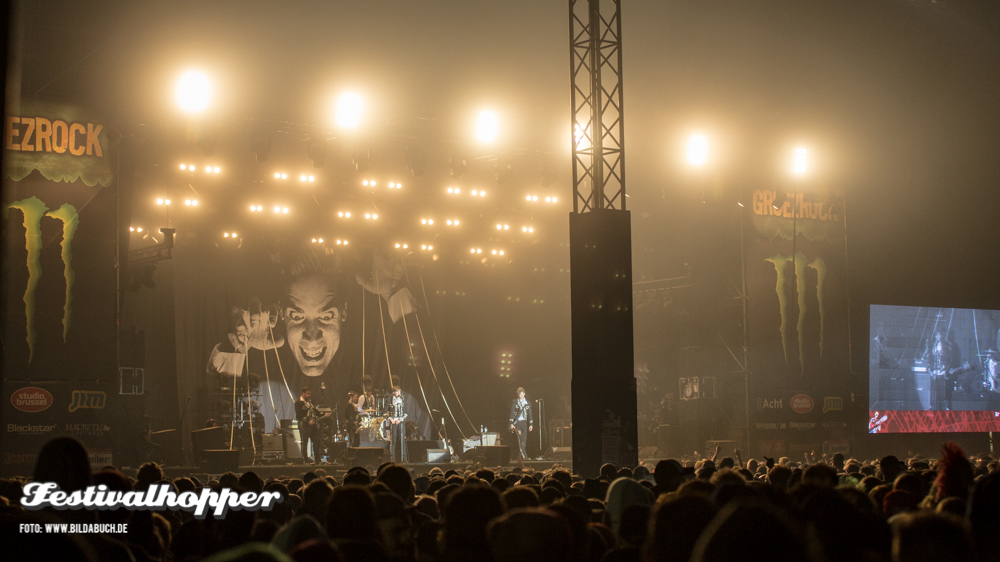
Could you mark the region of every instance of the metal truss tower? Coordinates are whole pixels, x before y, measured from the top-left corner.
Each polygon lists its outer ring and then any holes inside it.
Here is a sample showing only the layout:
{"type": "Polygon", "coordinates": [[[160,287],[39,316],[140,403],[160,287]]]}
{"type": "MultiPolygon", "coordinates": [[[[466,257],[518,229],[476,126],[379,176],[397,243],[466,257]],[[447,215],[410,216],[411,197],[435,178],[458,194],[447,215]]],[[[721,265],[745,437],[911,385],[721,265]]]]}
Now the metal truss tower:
{"type": "Polygon", "coordinates": [[[596,478],[603,463],[634,467],[638,461],[637,403],[634,361],[631,241],[630,213],[626,210],[622,99],[621,0],[570,0],[570,33],[574,208],[569,218],[570,238],[572,334],[573,470],[578,474],[596,478]]]}
{"type": "Polygon", "coordinates": [[[610,209],[626,210],[623,96],[621,35],[621,0],[570,0],[570,61],[572,112],[574,213],[580,213],[610,209]]]}

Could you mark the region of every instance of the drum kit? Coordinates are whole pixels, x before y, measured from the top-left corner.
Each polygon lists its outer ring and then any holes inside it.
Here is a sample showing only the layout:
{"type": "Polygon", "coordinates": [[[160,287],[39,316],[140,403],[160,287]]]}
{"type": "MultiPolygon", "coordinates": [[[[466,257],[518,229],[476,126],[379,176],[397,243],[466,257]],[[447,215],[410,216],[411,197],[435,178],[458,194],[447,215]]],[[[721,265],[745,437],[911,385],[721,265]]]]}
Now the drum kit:
{"type": "MultiPolygon", "coordinates": [[[[389,439],[389,421],[385,416],[379,415],[377,411],[373,409],[371,410],[365,410],[365,412],[361,417],[359,427],[359,431],[367,433],[367,441],[384,441],[389,439]]],[[[362,432],[362,436],[366,435],[362,432]]]]}

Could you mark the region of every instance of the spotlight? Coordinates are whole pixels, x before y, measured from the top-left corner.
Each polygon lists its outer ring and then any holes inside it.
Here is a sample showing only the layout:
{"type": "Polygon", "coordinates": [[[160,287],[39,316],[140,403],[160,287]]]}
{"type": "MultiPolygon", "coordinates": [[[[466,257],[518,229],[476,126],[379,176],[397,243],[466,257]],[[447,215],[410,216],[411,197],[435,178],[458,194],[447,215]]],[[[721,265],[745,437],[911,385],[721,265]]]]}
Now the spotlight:
{"type": "Polygon", "coordinates": [[[402,246],[398,243],[396,243],[395,246],[396,248],[400,248],[402,246]]]}
{"type": "Polygon", "coordinates": [[[234,231],[231,235],[231,237],[235,239],[236,237],[237,239],[237,233],[235,232],[234,231]]]}
{"type": "Polygon", "coordinates": [[[218,167],[214,167],[213,170],[213,172],[217,174],[220,173],[220,168],[218,167]]]}
{"type": "Polygon", "coordinates": [[[320,243],[324,243],[324,242],[323,238],[319,238],[318,241],[320,243]]]}
{"type": "Polygon", "coordinates": [[[281,174],[279,173],[275,173],[274,175],[275,179],[279,179],[281,178],[281,174]]]}
{"type": "Polygon", "coordinates": [[[257,210],[255,205],[251,205],[250,207],[250,211],[253,212],[257,210]]]}
{"type": "Polygon", "coordinates": [[[208,166],[210,167],[206,167],[205,172],[208,173],[212,173],[212,167],[208,166]]]}
{"type": "Polygon", "coordinates": [[[251,151],[254,155],[257,162],[261,163],[265,162],[268,158],[271,145],[269,136],[266,132],[256,131],[250,134],[250,147],[251,151]]]}
{"type": "Polygon", "coordinates": [[[307,180],[307,176],[305,175],[301,175],[300,177],[300,181],[305,182],[307,180]]]}
{"type": "Polygon", "coordinates": [[[289,212],[289,208],[285,207],[282,208],[282,213],[284,214],[288,214],[289,212]]]}
{"type": "Polygon", "coordinates": [[[279,213],[281,212],[281,208],[278,206],[277,206],[273,208],[274,212],[275,213],[279,213]]]}
{"type": "Polygon", "coordinates": [[[181,164],[180,167],[180,168],[182,171],[187,169],[187,166],[185,164],[181,164]]]}
{"type": "Polygon", "coordinates": [[[143,228],[141,227],[137,227],[136,231],[141,233],[143,230],[143,228]]]}
{"type": "Polygon", "coordinates": [[[531,197],[529,194],[527,197],[526,195],[526,200],[529,201],[531,201],[531,197]]]}
{"type": "Polygon", "coordinates": [[[426,246],[425,244],[421,246],[422,251],[427,249],[427,244],[426,246]]]}
{"type": "Polygon", "coordinates": [[[363,180],[363,186],[367,186],[369,185],[369,181],[367,180],[363,180]]]}
{"type": "Polygon", "coordinates": [[[315,168],[322,168],[324,164],[327,151],[327,145],[325,141],[316,139],[311,139],[307,141],[306,148],[307,155],[315,168]]]}
{"type": "Polygon", "coordinates": [[[408,245],[407,244],[403,244],[403,248],[406,249],[408,248],[408,245]]]}
{"type": "Polygon", "coordinates": [[[485,197],[486,195],[486,191],[484,190],[480,190],[479,195],[481,197],[485,197]]]}
{"type": "Polygon", "coordinates": [[[497,224],[496,226],[497,230],[502,230],[502,226],[501,224],[497,224]]]}
{"type": "Polygon", "coordinates": [[[471,248],[473,249],[470,249],[470,253],[475,254],[476,252],[475,248],[471,248]]]}
{"type": "Polygon", "coordinates": [[[225,238],[229,238],[229,233],[227,232],[225,232],[224,235],[225,238]]]}
{"type": "Polygon", "coordinates": [[[482,249],[481,248],[477,248],[476,252],[477,254],[481,254],[482,253],[482,249]]]}
{"type": "Polygon", "coordinates": [[[545,200],[547,202],[551,202],[551,197],[546,197],[545,200]]]}
{"type": "Polygon", "coordinates": [[[134,227],[130,227],[130,232],[135,232],[135,228],[134,227]]]}
{"type": "Polygon", "coordinates": [[[422,219],[421,221],[421,225],[422,224],[426,225],[427,224],[427,220],[426,219],[422,219]]]}
{"type": "Polygon", "coordinates": [[[169,199],[165,199],[164,202],[164,204],[169,206],[171,204],[171,200],[169,199]]]}
{"type": "Polygon", "coordinates": [[[478,190],[473,190],[472,193],[473,196],[477,196],[478,194],[478,190]]]}
{"type": "Polygon", "coordinates": [[[160,198],[156,200],[157,204],[158,205],[163,205],[164,201],[162,198],[160,198]]]}
{"type": "Polygon", "coordinates": [[[476,120],[476,137],[480,142],[487,143],[492,143],[497,139],[499,132],[499,119],[496,113],[492,111],[484,110],[479,113],[476,120]]]}
{"type": "Polygon", "coordinates": [[[343,242],[339,239],[337,239],[336,242],[337,245],[341,245],[342,243],[343,242]]]}
{"type": "Polygon", "coordinates": [[[201,113],[209,107],[212,99],[212,85],[207,75],[198,71],[189,71],[181,75],[175,88],[175,100],[182,110],[189,113],[201,113]]]}
{"type": "Polygon", "coordinates": [[[199,203],[198,200],[192,200],[191,205],[197,207],[199,203]]]}
{"type": "Polygon", "coordinates": [[[312,243],[316,243],[317,241],[317,239],[316,238],[312,238],[312,243]]]}
{"type": "Polygon", "coordinates": [[[351,213],[349,212],[347,212],[344,214],[345,218],[349,218],[351,217],[351,213]]]}
{"type": "Polygon", "coordinates": [[[405,162],[407,169],[409,169],[414,177],[418,177],[424,174],[426,163],[426,157],[425,153],[421,148],[407,147],[405,154],[405,162]]]}
{"type": "Polygon", "coordinates": [[[362,120],[364,109],[364,100],[359,94],[352,92],[345,92],[339,98],[336,105],[335,121],[338,126],[344,129],[356,129],[360,124],[362,120]]]}
{"type": "Polygon", "coordinates": [[[372,217],[373,220],[377,220],[378,219],[378,215],[377,214],[373,214],[372,217]]]}
{"type": "Polygon", "coordinates": [[[687,160],[692,166],[701,167],[707,163],[709,147],[707,138],[700,134],[694,134],[689,139],[687,146],[687,160]]]}
{"type": "Polygon", "coordinates": [[[504,255],[504,251],[502,250],[500,250],[499,253],[500,256],[503,256],[504,255]]]}
{"type": "Polygon", "coordinates": [[[497,255],[497,250],[493,250],[492,253],[493,255],[497,255]]]}
{"type": "Polygon", "coordinates": [[[533,202],[538,200],[538,197],[536,196],[532,196],[532,200],[533,202]]]}
{"type": "Polygon", "coordinates": [[[433,219],[428,219],[428,225],[433,225],[434,223],[433,219]]]}
{"type": "Polygon", "coordinates": [[[804,175],[808,170],[808,149],[801,147],[795,149],[792,172],[797,175],[804,175]]]}
{"type": "Polygon", "coordinates": [[[281,179],[287,179],[287,175],[286,173],[282,173],[281,175],[281,179]]]}
{"type": "Polygon", "coordinates": [[[366,221],[367,219],[371,219],[371,215],[370,213],[366,213],[365,216],[366,221]]]}
{"type": "Polygon", "coordinates": [[[449,166],[451,177],[458,179],[462,177],[468,170],[467,160],[464,156],[453,152],[449,157],[449,166]]]}
{"type": "Polygon", "coordinates": [[[313,182],[315,181],[315,177],[311,175],[307,177],[309,182],[313,182]]]}
{"type": "Polygon", "coordinates": [[[186,206],[191,206],[191,201],[192,200],[188,199],[184,201],[186,206]]]}
{"type": "Polygon", "coordinates": [[[394,182],[390,182],[389,184],[389,188],[391,189],[395,188],[395,184],[394,182]]]}

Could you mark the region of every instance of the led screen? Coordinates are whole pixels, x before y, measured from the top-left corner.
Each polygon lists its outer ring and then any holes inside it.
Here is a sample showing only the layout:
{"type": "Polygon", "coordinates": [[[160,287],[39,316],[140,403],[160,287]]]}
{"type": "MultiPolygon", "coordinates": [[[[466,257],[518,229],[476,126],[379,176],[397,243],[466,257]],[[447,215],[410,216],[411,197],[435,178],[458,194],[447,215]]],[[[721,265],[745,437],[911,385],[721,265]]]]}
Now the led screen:
{"type": "Polygon", "coordinates": [[[1000,431],[1000,310],[872,305],[870,309],[869,406],[869,433],[974,432],[1000,431]]]}

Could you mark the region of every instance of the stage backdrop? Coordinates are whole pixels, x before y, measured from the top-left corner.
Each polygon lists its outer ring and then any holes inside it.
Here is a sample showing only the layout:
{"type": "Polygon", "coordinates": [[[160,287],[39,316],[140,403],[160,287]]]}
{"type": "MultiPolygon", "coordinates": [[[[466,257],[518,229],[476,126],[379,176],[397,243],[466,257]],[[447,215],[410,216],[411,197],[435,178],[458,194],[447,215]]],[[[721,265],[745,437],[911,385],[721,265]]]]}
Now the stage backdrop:
{"type": "Polygon", "coordinates": [[[755,454],[777,455],[845,451],[848,447],[847,421],[853,400],[850,390],[848,308],[843,193],[831,190],[797,192],[765,189],[752,191],[751,204],[747,209],[746,250],[749,338],[752,377],[750,404],[751,432],[755,454]]]}
{"type": "MultiPolygon", "coordinates": [[[[303,387],[311,388],[314,403],[339,409],[340,419],[346,414],[347,391],[369,390],[380,396],[395,384],[401,385],[409,416],[425,439],[437,437],[428,412],[441,407],[434,400],[440,397],[427,356],[435,345],[428,319],[422,315],[422,291],[410,289],[415,267],[406,267],[402,255],[376,244],[352,243],[349,247],[303,243],[304,236],[286,242],[260,233],[225,243],[179,245],[173,257],[179,404],[190,402],[183,419],[183,436],[210,423],[227,426],[234,415],[238,426],[271,432],[295,416],[294,407],[303,387]]],[[[247,440],[234,445],[250,448],[247,440]]]]}
{"type": "Polygon", "coordinates": [[[67,105],[24,103],[4,118],[3,217],[3,313],[2,354],[4,398],[0,474],[30,474],[40,445],[52,437],[65,434],[79,438],[91,449],[94,463],[110,464],[111,408],[117,378],[115,312],[116,161],[106,122],[98,115],[67,105]]]}

